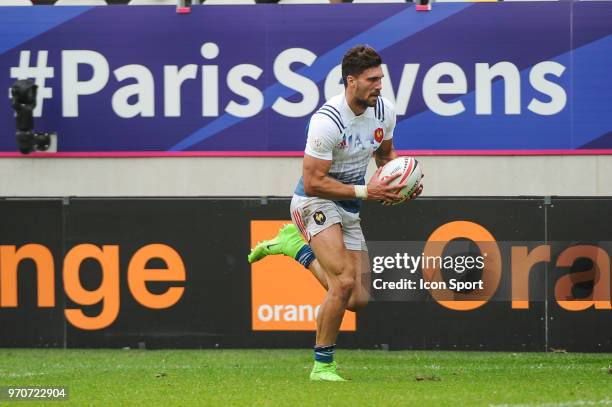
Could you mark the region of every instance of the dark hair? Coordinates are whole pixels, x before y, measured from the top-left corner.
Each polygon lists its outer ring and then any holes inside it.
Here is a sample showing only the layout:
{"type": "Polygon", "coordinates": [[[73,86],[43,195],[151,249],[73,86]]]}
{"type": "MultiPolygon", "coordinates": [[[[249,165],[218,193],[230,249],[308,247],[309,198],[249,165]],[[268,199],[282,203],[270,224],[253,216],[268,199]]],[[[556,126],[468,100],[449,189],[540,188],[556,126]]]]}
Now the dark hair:
{"type": "Polygon", "coordinates": [[[347,78],[349,75],[353,76],[357,76],[367,69],[380,66],[382,64],[382,60],[379,54],[371,47],[367,45],[357,45],[347,51],[342,60],[342,78],[345,88],[347,85],[347,78]]]}

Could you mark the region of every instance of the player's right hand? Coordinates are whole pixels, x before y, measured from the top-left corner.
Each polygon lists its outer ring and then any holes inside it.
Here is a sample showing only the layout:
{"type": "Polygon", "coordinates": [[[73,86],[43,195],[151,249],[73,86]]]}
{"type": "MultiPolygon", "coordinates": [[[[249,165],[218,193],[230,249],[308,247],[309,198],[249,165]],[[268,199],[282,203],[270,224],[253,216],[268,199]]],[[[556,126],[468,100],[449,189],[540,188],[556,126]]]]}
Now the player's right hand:
{"type": "Polygon", "coordinates": [[[372,177],[367,185],[368,193],[368,200],[375,200],[390,203],[395,203],[400,201],[403,199],[399,192],[402,188],[406,186],[406,183],[395,185],[389,185],[393,180],[401,176],[401,173],[396,174],[389,177],[385,177],[384,179],[380,179],[380,174],[383,168],[381,165],[372,177]]]}

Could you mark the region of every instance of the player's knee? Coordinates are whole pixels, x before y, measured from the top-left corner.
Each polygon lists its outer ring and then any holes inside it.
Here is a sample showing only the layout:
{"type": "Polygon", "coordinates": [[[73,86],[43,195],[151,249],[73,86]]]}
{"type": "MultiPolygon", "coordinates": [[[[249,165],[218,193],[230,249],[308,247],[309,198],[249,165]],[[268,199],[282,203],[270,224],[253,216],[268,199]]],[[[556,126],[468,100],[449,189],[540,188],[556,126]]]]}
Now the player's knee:
{"type": "Polygon", "coordinates": [[[338,278],[338,290],[341,292],[344,297],[345,295],[347,299],[351,294],[355,286],[355,278],[349,275],[345,275],[338,278]]]}
{"type": "Polygon", "coordinates": [[[345,257],[340,256],[333,261],[326,264],[326,270],[334,276],[339,277],[346,275],[351,273],[350,266],[347,261],[345,257]]]}
{"type": "Polygon", "coordinates": [[[347,310],[355,312],[364,308],[368,305],[369,301],[370,300],[366,297],[362,298],[357,297],[355,298],[351,298],[347,306],[347,310]]]}
{"type": "Polygon", "coordinates": [[[355,279],[349,274],[343,274],[336,276],[331,280],[330,289],[329,291],[330,295],[337,297],[342,301],[348,303],[352,294],[352,292],[355,286],[355,279]]]}

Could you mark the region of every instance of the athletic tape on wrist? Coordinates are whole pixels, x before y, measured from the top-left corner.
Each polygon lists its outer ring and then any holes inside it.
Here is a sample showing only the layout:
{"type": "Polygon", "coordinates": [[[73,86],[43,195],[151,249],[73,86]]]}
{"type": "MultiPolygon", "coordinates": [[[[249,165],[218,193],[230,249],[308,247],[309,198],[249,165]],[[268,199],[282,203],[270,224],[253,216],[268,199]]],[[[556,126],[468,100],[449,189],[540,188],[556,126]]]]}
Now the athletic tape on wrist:
{"type": "Polygon", "coordinates": [[[365,185],[354,185],[355,194],[356,198],[363,199],[363,200],[367,199],[368,195],[367,186],[365,185]]]}

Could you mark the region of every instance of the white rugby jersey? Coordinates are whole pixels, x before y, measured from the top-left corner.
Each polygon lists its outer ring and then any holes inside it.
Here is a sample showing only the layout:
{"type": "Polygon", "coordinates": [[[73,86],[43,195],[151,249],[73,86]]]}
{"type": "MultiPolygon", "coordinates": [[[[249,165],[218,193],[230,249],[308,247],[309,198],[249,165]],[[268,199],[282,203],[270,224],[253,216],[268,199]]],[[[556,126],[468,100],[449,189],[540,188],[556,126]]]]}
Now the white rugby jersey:
{"type": "MultiPolygon", "coordinates": [[[[378,149],[383,140],[388,140],[392,138],[396,120],[396,115],[393,107],[387,99],[379,97],[375,107],[369,107],[363,114],[356,116],[348,105],[344,91],[342,93],[330,99],[311,117],[308,128],[305,154],[321,159],[333,161],[328,175],[345,184],[364,185],[366,172],[369,161],[374,151],[378,149]]],[[[344,201],[335,201],[345,209],[351,212],[358,212],[362,203],[359,199],[344,201]]],[[[303,186],[303,179],[300,180],[295,191],[295,195],[306,196],[303,186]]]]}

